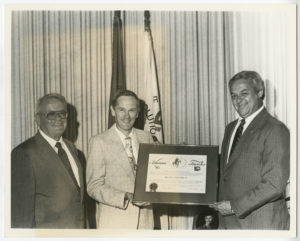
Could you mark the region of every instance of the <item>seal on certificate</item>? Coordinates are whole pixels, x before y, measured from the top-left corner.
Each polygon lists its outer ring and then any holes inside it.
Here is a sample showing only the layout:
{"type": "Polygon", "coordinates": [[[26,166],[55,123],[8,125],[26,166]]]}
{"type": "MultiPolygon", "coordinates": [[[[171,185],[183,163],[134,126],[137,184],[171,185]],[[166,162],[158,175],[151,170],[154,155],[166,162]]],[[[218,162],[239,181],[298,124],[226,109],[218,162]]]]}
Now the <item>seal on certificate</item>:
{"type": "Polygon", "coordinates": [[[148,186],[150,187],[150,192],[156,192],[157,188],[158,188],[158,184],[156,183],[152,183],[148,186]]]}

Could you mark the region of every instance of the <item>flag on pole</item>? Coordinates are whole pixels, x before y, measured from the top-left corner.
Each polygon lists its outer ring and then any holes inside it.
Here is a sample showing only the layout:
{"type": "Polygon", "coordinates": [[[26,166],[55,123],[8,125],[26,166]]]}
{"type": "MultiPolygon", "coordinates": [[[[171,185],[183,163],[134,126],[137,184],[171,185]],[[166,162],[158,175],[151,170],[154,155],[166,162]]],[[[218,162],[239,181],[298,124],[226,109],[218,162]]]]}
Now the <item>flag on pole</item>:
{"type": "MultiPolygon", "coordinates": [[[[123,53],[122,30],[122,26],[121,17],[120,19],[121,12],[119,11],[114,11],[113,29],[113,33],[112,60],[112,75],[111,80],[110,99],[110,103],[118,91],[126,89],[126,79],[124,66],[123,61],[123,53]]],[[[109,108],[108,129],[112,126],[114,122],[114,118],[112,116],[110,108],[109,108]]]]}
{"type": "MultiPolygon", "coordinates": [[[[150,26],[150,15],[149,11],[145,11],[145,19],[144,44],[145,48],[144,63],[144,81],[145,89],[144,96],[140,96],[145,102],[145,114],[144,118],[145,118],[144,130],[150,132],[154,140],[162,144],[164,143],[163,133],[162,118],[159,90],[157,74],[153,43],[150,26]]],[[[153,208],[154,220],[155,229],[162,229],[164,230],[169,229],[168,206],[165,205],[153,204],[153,208]]]]}
{"type": "MultiPolygon", "coordinates": [[[[145,43],[145,57],[144,61],[145,65],[144,72],[145,94],[142,98],[145,102],[145,119],[144,130],[150,132],[152,135],[154,140],[162,143],[164,142],[163,135],[162,117],[160,105],[160,100],[157,75],[155,58],[154,54],[152,37],[149,23],[146,23],[147,19],[145,21],[145,29],[144,33],[145,43]]],[[[149,11],[145,11],[145,17],[147,13],[149,11]]]]}

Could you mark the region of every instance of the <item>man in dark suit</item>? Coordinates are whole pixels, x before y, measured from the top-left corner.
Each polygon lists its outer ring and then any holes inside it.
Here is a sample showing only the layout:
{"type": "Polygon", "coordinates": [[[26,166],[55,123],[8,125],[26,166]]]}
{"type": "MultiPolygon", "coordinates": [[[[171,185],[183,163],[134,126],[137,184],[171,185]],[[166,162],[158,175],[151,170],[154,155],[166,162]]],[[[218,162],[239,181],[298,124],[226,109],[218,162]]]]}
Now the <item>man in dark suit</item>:
{"type": "Polygon", "coordinates": [[[289,213],[286,205],[284,193],[289,176],[290,140],[289,131],[284,124],[270,115],[263,105],[263,100],[265,92],[264,84],[259,74],[253,71],[242,71],[234,76],[229,82],[229,86],[233,105],[239,115],[239,119],[231,123],[226,127],[222,147],[221,153],[219,197],[220,202],[210,205],[220,213],[220,229],[276,229],[284,230],[289,229],[289,213]]]}
{"type": "Polygon", "coordinates": [[[48,94],[38,100],[35,118],[38,128],[37,134],[19,145],[12,151],[11,160],[11,228],[85,228],[84,201],[84,189],[83,170],[77,155],[77,148],[70,142],[62,137],[67,125],[67,104],[65,98],[58,94],[48,94]]]}

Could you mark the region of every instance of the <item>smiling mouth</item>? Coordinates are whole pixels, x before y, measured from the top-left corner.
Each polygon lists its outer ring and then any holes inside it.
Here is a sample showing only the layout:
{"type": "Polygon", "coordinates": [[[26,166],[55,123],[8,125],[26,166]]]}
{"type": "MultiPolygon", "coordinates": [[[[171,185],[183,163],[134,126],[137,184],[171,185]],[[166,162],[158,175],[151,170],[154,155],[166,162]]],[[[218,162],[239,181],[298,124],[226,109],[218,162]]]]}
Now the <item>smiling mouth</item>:
{"type": "Polygon", "coordinates": [[[242,105],[244,106],[239,106],[239,109],[243,109],[241,110],[246,109],[247,106],[242,105]]]}
{"type": "Polygon", "coordinates": [[[246,108],[245,107],[245,105],[237,105],[237,108],[240,109],[246,108]]]}

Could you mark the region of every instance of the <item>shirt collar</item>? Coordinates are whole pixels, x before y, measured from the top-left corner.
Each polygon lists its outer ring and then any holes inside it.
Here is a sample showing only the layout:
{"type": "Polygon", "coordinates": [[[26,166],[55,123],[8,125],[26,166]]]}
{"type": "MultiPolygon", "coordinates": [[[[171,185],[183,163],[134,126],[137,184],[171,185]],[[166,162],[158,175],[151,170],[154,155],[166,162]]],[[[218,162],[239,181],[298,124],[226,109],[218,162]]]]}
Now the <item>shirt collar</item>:
{"type": "Polygon", "coordinates": [[[60,139],[57,141],[47,135],[39,128],[38,129],[43,138],[54,148],[57,142],[59,142],[63,144],[63,139],[61,136],[60,139]]]}

